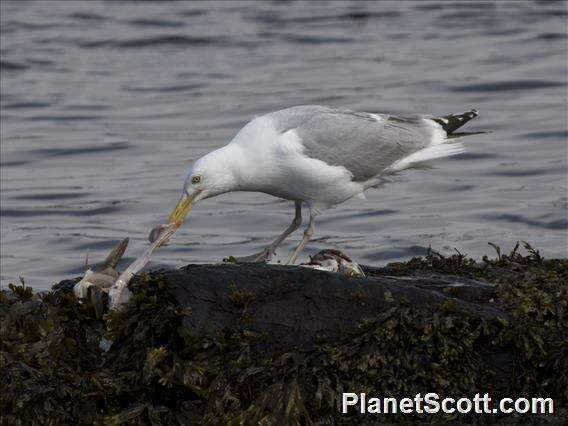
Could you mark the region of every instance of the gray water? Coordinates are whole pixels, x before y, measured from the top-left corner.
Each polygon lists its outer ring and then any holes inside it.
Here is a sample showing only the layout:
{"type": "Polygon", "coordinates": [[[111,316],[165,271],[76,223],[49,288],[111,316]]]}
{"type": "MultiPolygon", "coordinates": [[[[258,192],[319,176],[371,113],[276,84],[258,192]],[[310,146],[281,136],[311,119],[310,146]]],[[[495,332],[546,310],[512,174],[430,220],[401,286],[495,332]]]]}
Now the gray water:
{"type": "MultiPolygon", "coordinates": [[[[519,240],[527,240],[548,257],[567,257],[567,65],[566,2],[437,3],[417,2],[378,3],[306,2],[137,3],[133,2],[1,2],[1,280],[4,285],[21,275],[35,288],[45,288],[57,280],[81,274],[87,251],[93,264],[102,259],[119,238],[132,238],[126,262],[143,252],[150,228],[164,221],[178,198],[186,168],[201,155],[228,142],[249,119],[259,114],[298,104],[326,104],[373,112],[443,114],[477,108],[481,116],[467,126],[470,131],[489,130],[493,133],[467,137],[468,153],[434,162],[430,170],[408,171],[380,190],[368,191],[366,200],[352,200],[319,216],[315,239],[308,245],[303,258],[323,248],[339,248],[361,263],[379,265],[425,253],[428,245],[445,254],[456,248],[475,257],[491,252],[490,241],[508,250],[519,240]]],[[[287,226],[293,215],[292,203],[261,194],[232,193],[200,203],[170,245],[157,253],[151,266],[178,266],[192,262],[212,262],[231,255],[245,255],[259,250],[287,226]]],[[[278,259],[285,259],[302,234],[298,232],[278,251],[278,259]]]]}

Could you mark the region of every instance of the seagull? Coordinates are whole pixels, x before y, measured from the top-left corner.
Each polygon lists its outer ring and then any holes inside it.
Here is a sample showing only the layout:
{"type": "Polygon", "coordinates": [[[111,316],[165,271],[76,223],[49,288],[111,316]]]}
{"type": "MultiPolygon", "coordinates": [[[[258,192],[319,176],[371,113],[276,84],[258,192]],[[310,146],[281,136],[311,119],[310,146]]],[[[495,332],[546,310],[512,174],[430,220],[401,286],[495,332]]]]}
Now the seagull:
{"type": "MultiPolygon", "coordinates": [[[[295,202],[295,214],[291,223],[270,245],[260,252],[249,256],[233,258],[236,262],[265,262],[272,258],[278,246],[302,225],[302,205],[309,209],[309,221],[301,240],[289,257],[287,264],[294,263],[314,233],[316,217],[324,210],[338,205],[353,197],[365,198],[364,191],[381,186],[389,176],[414,167],[425,161],[457,154],[464,152],[463,145],[454,138],[467,133],[458,134],[454,131],[479,114],[475,109],[458,115],[434,116],[421,115],[409,116],[360,112],[319,105],[302,105],[288,108],[258,116],[245,125],[228,144],[201,157],[190,167],[185,178],[181,197],[169,217],[169,223],[179,227],[195,203],[201,200],[234,191],[247,191],[260,192],[295,202]]],[[[149,239],[154,242],[160,232],[151,232],[149,239]]]]}

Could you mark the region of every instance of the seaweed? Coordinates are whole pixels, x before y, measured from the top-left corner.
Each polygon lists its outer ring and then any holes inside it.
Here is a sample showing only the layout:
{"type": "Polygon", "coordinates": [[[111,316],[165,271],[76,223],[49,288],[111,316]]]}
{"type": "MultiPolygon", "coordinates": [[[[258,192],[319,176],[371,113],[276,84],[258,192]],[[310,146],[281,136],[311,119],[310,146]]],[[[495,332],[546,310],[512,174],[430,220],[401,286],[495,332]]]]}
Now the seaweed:
{"type": "MultiPolygon", "coordinates": [[[[415,306],[407,302],[396,303],[388,290],[384,296],[391,308],[359,323],[355,331],[338,340],[320,342],[316,348],[308,351],[292,350],[259,356],[254,349],[264,338],[248,328],[249,305],[258,296],[236,284],[227,287],[227,297],[241,313],[241,321],[214,333],[204,334],[189,326],[193,311],[181,305],[167,288],[164,270],[134,277],[130,286],[135,296],[119,311],[106,312],[102,318],[90,303],[78,303],[70,286],[63,283],[47,293],[34,294],[23,282],[0,292],[2,387],[0,406],[2,424],[295,424],[342,424],[382,422],[406,422],[438,423],[473,422],[493,423],[525,421],[530,417],[427,414],[406,414],[363,417],[339,412],[341,392],[362,392],[387,396],[407,396],[434,391],[443,396],[458,397],[490,392],[493,397],[540,396],[554,398],[556,414],[551,418],[531,415],[530,421],[559,421],[568,417],[568,375],[559,373],[568,371],[568,259],[544,259],[537,251],[524,242],[524,256],[517,246],[507,254],[495,245],[496,257],[476,261],[458,252],[446,257],[430,249],[426,257],[417,257],[403,263],[390,264],[376,272],[390,276],[435,273],[482,279],[495,284],[495,302],[508,316],[481,319],[456,308],[451,298],[439,306],[415,306]],[[499,374],[480,348],[499,354],[509,353],[510,375],[499,374]],[[106,352],[100,347],[101,337],[113,343],[106,352]]],[[[350,293],[358,303],[366,303],[362,292],[355,286],[350,293]]]]}

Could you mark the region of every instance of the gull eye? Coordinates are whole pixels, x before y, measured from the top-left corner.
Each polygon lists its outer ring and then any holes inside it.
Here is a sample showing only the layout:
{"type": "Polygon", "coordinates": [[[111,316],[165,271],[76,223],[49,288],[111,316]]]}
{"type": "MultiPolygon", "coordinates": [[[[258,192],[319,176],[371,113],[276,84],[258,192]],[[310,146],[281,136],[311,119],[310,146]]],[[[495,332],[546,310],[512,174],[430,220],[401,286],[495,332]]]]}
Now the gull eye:
{"type": "Polygon", "coordinates": [[[197,184],[201,182],[201,176],[193,176],[191,179],[191,183],[193,184],[197,184]]]}

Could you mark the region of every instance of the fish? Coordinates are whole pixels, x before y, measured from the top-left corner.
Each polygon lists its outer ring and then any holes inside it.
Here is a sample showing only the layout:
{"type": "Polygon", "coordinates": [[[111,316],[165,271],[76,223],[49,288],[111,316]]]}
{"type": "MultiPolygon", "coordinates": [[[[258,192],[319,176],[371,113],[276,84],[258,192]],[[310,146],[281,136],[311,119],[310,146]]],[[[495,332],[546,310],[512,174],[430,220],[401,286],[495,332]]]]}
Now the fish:
{"type": "Polygon", "coordinates": [[[306,264],[302,264],[298,266],[331,272],[339,273],[351,277],[366,277],[361,267],[349,257],[341,251],[333,249],[325,249],[310,257],[310,262],[306,264]]]}
{"type": "Polygon", "coordinates": [[[119,276],[119,272],[115,269],[122,258],[129,243],[129,238],[125,238],[113,248],[100,267],[94,271],[88,266],[88,256],[85,265],[86,270],[81,280],[74,285],[73,289],[74,293],[79,301],[89,300],[94,309],[97,318],[101,318],[104,310],[102,293],[108,292],[119,276]]]}
{"type": "Polygon", "coordinates": [[[86,262],[86,270],[83,277],[74,287],[74,294],[80,299],[86,298],[88,290],[92,285],[102,290],[108,290],[120,275],[116,269],[117,265],[122,258],[129,243],[129,238],[126,238],[121,241],[113,248],[100,267],[94,271],[88,266],[88,259],[86,262]]]}

